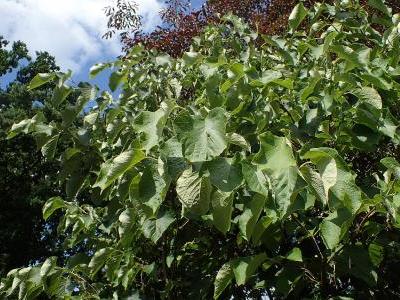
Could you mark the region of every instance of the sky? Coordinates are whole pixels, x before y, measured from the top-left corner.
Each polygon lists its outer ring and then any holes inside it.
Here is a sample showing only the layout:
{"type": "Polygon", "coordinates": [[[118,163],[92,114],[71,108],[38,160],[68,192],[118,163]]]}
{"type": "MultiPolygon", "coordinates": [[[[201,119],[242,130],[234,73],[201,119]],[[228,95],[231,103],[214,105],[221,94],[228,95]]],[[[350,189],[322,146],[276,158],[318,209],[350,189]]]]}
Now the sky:
{"type": "MultiPolygon", "coordinates": [[[[117,36],[108,40],[100,38],[107,30],[107,18],[104,13],[104,7],[112,5],[115,0],[0,0],[0,35],[11,42],[19,40],[24,41],[33,56],[36,51],[47,51],[56,58],[56,62],[65,71],[69,69],[73,71],[73,81],[87,81],[90,67],[96,63],[114,60],[121,52],[121,47],[117,36]]],[[[150,31],[160,24],[159,12],[165,5],[163,0],[134,0],[138,5],[139,13],[143,18],[143,30],[150,31]]],[[[106,73],[94,82],[101,86],[105,85],[106,73]]],[[[191,2],[193,7],[198,7],[204,1],[196,0],[191,2]]]]}

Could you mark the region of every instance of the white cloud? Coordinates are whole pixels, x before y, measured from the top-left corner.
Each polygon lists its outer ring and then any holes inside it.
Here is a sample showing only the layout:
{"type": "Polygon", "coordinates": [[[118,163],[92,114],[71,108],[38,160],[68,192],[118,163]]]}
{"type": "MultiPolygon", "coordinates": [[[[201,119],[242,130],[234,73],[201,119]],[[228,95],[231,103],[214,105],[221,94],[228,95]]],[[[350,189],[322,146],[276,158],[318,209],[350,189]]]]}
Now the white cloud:
{"type": "MultiPolygon", "coordinates": [[[[11,41],[20,40],[26,42],[31,51],[41,51],[46,50],[56,57],[57,63],[64,69],[71,69],[75,72],[79,72],[83,66],[100,61],[106,57],[113,57],[119,54],[121,48],[117,37],[110,40],[105,40],[100,37],[107,31],[106,25],[107,20],[103,10],[106,6],[113,4],[113,0],[0,0],[0,35],[11,41]]],[[[139,6],[139,12],[144,18],[144,29],[152,29],[159,21],[158,11],[162,8],[162,4],[156,0],[136,0],[139,6]]]]}

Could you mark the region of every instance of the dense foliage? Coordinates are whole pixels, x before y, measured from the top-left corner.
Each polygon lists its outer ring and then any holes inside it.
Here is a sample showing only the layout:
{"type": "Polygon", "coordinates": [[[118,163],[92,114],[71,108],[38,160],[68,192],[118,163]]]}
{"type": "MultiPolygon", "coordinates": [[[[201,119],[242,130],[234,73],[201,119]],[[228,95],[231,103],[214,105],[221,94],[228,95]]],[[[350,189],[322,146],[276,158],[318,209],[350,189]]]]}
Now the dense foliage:
{"type": "Polygon", "coordinates": [[[7,133],[13,124],[31,116],[35,111],[39,110],[40,101],[49,101],[54,85],[45,85],[34,91],[28,91],[27,85],[36,74],[46,72],[53,72],[58,70],[54,58],[46,52],[38,52],[34,59],[30,58],[26,45],[22,42],[16,42],[7,48],[8,42],[0,37],[0,81],[10,81],[2,90],[0,87],[0,225],[0,277],[5,276],[10,269],[23,266],[49,256],[53,254],[55,233],[52,237],[49,231],[51,227],[43,221],[41,210],[46,200],[53,195],[60,192],[56,177],[59,168],[57,163],[45,161],[31,136],[21,135],[11,140],[6,140],[7,133]],[[5,76],[16,77],[11,80],[6,80],[5,76]]]}
{"type": "Polygon", "coordinates": [[[39,74],[29,83],[32,89],[52,81],[56,84],[50,106],[59,111],[59,118],[47,119],[40,113],[13,126],[8,138],[30,132],[42,147],[42,154],[63,164],[59,176],[67,192],[64,199],[56,194],[43,206],[44,219],[60,216],[58,231],[67,236],[64,243],[67,253],[61,260],[51,256],[43,264],[12,270],[0,284],[0,295],[29,299],[37,296],[117,299],[135,295],[142,298],[191,299],[225,298],[248,299],[268,295],[272,298],[399,298],[400,294],[398,269],[400,265],[400,203],[399,110],[400,82],[400,15],[396,15],[380,0],[370,0],[368,12],[355,0],[348,0],[306,8],[300,2],[290,14],[288,32],[281,37],[256,34],[237,17],[231,15],[222,18],[218,25],[207,27],[180,59],[136,45],[126,57],[112,64],[98,64],[91,69],[92,77],[109,66],[114,68],[109,84],[112,90],[122,87],[122,93],[117,102],[107,93],[98,94],[97,89],[84,84],[75,92],[81,94],[75,104],[67,104],[65,100],[72,89],[66,85],[67,74],[39,74]],[[75,121],[88,101],[95,99],[97,104],[83,117],[83,123],[75,121]],[[63,151],[59,150],[59,143],[69,146],[63,151]]]}
{"type": "MultiPolygon", "coordinates": [[[[191,9],[191,0],[166,0],[166,8],[162,10],[160,14],[163,25],[150,32],[144,32],[141,28],[141,23],[134,7],[127,2],[120,0],[115,7],[109,7],[106,12],[109,19],[108,25],[110,29],[105,36],[110,38],[115,31],[120,31],[120,38],[125,50],[129,51],[134,45],[141,43],[147,48],[165,52],[174,57],[180,56],[183,52],[188,51],[194,37],[200,34],[206,26],[219,23],[220,17],[229,13],[239,16],[245,22],[249,24],[252,29],[262,34],[281,34],[285,32],[288,24],[288,18],[292,10],[299,1],[295,0],[209,0],[204,2],[200,9],[191,9]]],[[[396,13],[400,12],[400,2],[396,0],[389,0],[385,2],[396,13]]],[[[305,7],[310,7],[319,1],[313,0],[303,0],[305,7]]],[[[361,0],[360,4],[368,10],[367,0],[361,0]]],[[[335,0],[324,0],[328,4],[332,4],[335,0]]]]}

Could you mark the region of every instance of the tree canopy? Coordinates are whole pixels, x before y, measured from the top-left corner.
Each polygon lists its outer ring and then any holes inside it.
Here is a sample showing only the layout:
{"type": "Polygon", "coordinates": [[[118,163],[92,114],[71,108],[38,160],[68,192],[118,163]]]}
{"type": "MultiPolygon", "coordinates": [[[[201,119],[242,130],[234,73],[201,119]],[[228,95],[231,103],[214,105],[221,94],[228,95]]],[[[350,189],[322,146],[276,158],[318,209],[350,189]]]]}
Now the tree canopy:
{"type": "MultiPolygon", "coordinates": [[[[0,229],[0,276],[4,276],[11,269],[33,263],[55,253],[56,235],[51,233],[52,226],[43,220],[41,211],[43,205],[48,198],[60,191],[56,178],[58,170],[58,163],[45,161],[37,147],[34,139],[27,135],[21,135],[11,140],[6,139],[8,131],[14,122],[18,122],[31,116],[38,110],[38,106],[50,99],[54,85],[45,85],[34,91],[29,91],[27,85],[36,74],[46,72],[53,72],[59,70],[53,57],[46,52],[37,52],[34,60],[30,57],[26,45],[22,42],[16,42],[9,48],[5,47],[9,43],[0,37],[0,76],[4,76],[13,72],[15,77],[0,92],[0,221],[2,225],[0,229]]],[[[43,109],[48,114],[47,109],[43,109]]]]}
{"type": "Polygon", "coordinates": [[[109,83],[111,91],[122,89],[118,102],[109,94],[87,84],[72,89],[67,83],[70,74],[52,73],[36,75],[29,84],[31,90],[53,82],[55,87],[48,105],[57,112],[56,117],[47,117],[41,112],[12,126],[8,139],[25,133],[36,139],[45,158],[61,164],[59,180],[66,194],[56,193],[43,206],[43,219],[58,218],[58,232],[64,236],[65,253],[60,257],[48,257],[45,262],[10,271],[0,284],[0,296],[28,299],[46,295],[50,298],[118,299],[127,297],[177,299],[258,299],[262,294],[274,298],[358,299],[367,298],[399,298],[400,294],[398,269],[400,260],[399,136],[400,58],[400,17],[381,0],[369,0],[367,10],[356,0],[319,4],[306,8],[300,1],[289,15],[287,32],[277,37],[256,32],[239,17],[232,15],[223,16],[193,39],[189,50],[176,57],[139,45],[134,46],[126,56],[112,63],[95,65],[89,74],[93,77],[106,68],[113,68],[109,83]],[[97,103],[87,112],[81,111],[91,99],[97,103]],[[73,91],[78,97],[74,104],[65,100],[73,91]]]}
{"type": "MultiPolygon", "coordinates": [[[[207,25],[219,23],[221,16],[231,13],[239,17],[258,33],[272,35],[285,33],[288,23],[289,16],[292,10],[299,1],[295,0],[208,0],[198,9],[191,9],[191,0],[166,0],[166,8],[160,12],[163,25],[150,32],[141,31],[141,18],[137,15],[136,7],[131,2],[120,0],[115,7],[107,7],[106,14],[109,18],[108,26],[110,30],[104,35],[109,38],[118,30],[120,33],[120,38],[126,52],[140,42],[147,48],[165,52],[174,57],[180,56],[183,52],[188,51],[194,37],[200,34],[207,25]]],[[[396,13],[400,12],[400,2],[396,0],[387,0],[386,4],[396,13]]],[[[368,4],[368,0],[361,0],[360,4],[368,11],[375,13],[368,4]]],[[[301,2],[308,8],[319,1],[313,0],[305,0],[301,2]]],[[[332,4],[335,0],[324,0],[328,4],[332,4]]]]}

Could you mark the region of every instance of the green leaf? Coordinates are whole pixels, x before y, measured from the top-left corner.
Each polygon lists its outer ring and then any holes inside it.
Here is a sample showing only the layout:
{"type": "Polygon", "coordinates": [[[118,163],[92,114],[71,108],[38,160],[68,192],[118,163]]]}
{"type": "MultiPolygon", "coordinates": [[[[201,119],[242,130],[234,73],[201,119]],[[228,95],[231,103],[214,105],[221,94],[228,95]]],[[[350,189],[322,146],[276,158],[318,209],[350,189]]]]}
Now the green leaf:
{"type": "Polygon", "coordinates": [[[256,255],[237,259],[232,262],[233,273],[234,273],[237,285],[244,285],[250,278],[250,277],[254,275],[260,265],[268,258],[266,254],[265,253],[261,253],[261,254],[256,255]]]}
{"type": "Polygon", "coordinates": [[[267,85],[272,82],[280,82],[276,80],[280,79],[282,77],[282,73],[279,71],[272,70],[268,70],[263,72],[261,77],[250,82],[250,85],[255,86],[259,86],[261,87],[267,85]]]}
{"type": "Polygon", "coordinates": [[[30,82],[28,86],[28,89],[31,90],[39,87],[51,81],[55,78],[55,74],[53,73],[38,73],[30,82]]]}
{"type": "Polygon", "coordinates": [[[184,53],[182,58],[186,66],[191,66],[200,61],[203,57],[200,53],[195,52],[191,51],[184,53]]]}
{"type": "Polygon", "coordinates": [[[91,272],[92,277],[102,268],[109,258],[114,252],[115,251],[111,248],[103,248],[95,252],[88,265],[89,268],[91,272]]]}
{"type": "Polygon", "coordinates": [[[264,207],[266,198],[259,194],[255,194],[251,200],[247,203],[243,212],[240,216],[238,222],[239,228],[242,235],[247,241],[249,241],[253,233],[256,223],[259,218],[264,207]]]}
{"type": "Polygon", "coordinates": [[[302,262],[303,261],[302,257],[302,253],[300,249],[296,247],[289,251],[290,252],[286,255],[286,259],[289,260],[298,262],[302,262]]]}
{"type": "Polygon", "coordinates": [[[184,154],[187,159],[192,162],[200,162],[209,160],[221,154],[225,149],[227,145],[227,140],[225,134],[226,119],[224,113],[226,112],[221,108],[215,108],[210,111],[205,119],[198,117],[192,120],[192,131],[187,132],[183,142],[184,148],[184,154]]]}
{"type": "MultiPolygon", "coordinates": [[[[299,170],[310,188],[312,192],[324,205],[328,204],[328,200],[327,197],[328,193],[325,190],[325,186],[320,174],[317,172],[312,168],[306,165],[303,165],[299,170]]],[[[327,183],[329,187],[329,179],[327,183]]]]}
{"type": "Polygon", "coordinates": [[[367,108],[368,111],[372,113],[375,118],[379,118],[381,115],[382,105],[382,101],[381,97],[377,91],[374,88],[370,87],[362,87],[361,89],[354,91],[354,93],[359,99],[361,103],[359,104],[367,108]]]}
{"type": "Polygon", "coordinates": [[[89,71],[89,75],[90,79],[92,79],[94,78],[101,72],[105,69],[111,66],[107,63],[97,63],[91,67],[89,71]]]}
{"type": "Polygon", "coordinates": [[[41,150],[42,155],[47,159],[49,160],[53,158],[56,152],[59,136],[59,134],[55,135],[46,142],[43,146],[41,150]]]}
{"type": "Polygon", "coordinates": [[[212,208],[213,223],[216,228],[225,235],[230,229],[231,223],[231,218],[233,210],[233,194],[219,191],[220,190],[215,190],[211,195],[212,208]]]}
{"type": "Polygon", "coordinates": [[[100,187],[102,191],[105,189],[121,176],[129,169],[144,159],[145,157],[144,153],[139,150],[136,149],[123,152],[117,156],[109,160],[102,164],[97,180],[93,187],[100,187]]]}
{"type": "Polygon", "coordinates": [[[224,192],[230,192],[240,186],[243,180],[241,170],[238,165],[232,158],[228,158],[218,157],[212,161],[207,163],[207,167],[210,173],[210,177],[211,183],[215,186],[220,190],[224,192]]]}
{"type": "Polygon", "coordinates": [[[400,163],[396,161],[396,159],[392,157],[386,157],[382,159],[381,159],[380,163],[384,166],[389,170],[393,171],[397,178],[400,178],[400,163]]]}
{"type": "Polygon", "coordinates": [[[218,272],[215,279],[214,284],[215,289],[214,290],[214,299],[218,299],[219,297],[222,293],[229,285],[234,277],[234,275],[232,267],[230,263],[225,263],[218,272]]]}
{"type": "Polygon", "coordinates": [[[284,137],[279,137],[275,136],[270,133],[266,133],[259,136],[260,142],[261,144],[259,152],[255,155],[253,161],[259,165],[269,177],[271,184],[271,188],[274,193],[275,200],[275,204],[282,217],[286,212],[298,190],[302,187],[302,180],[300,176],[298,176],[298,168],[289,141],[284,137]]]}
{"type": "Polygon", "coordinates": [[[94,113],[89,114],[85,116],[83,120],[85,124],[92,125],[94,125],[95,124],[99,114],[98,112],[94,112],[94,113]]]}
{"type": "Polygon", "coordinates": [[[307,11],[304,6],[302,2],[301,2],[295,6],[291,13],[289,17],[289,27],[291,32],[293,33],[301,23],[307,15],[307,11]]]}
{"type": "Polygon", "coordinates": [[[251,148],[249,144],[244,137],[236,133],[232,133],[227,135],[227,139],[230,144],[233,144],[239,146],[245,150],[250,151],[250,147],[251,148]]]}
{"type": "Polygon", "coordinates": [[[331,208],[347,207],[351,211],[355,213],[361,205],[361,192],[355,182],[355,176],[350,171],[346,163],[338,154],[336,150],[329,148],[314,148],[306,153],[303,158],[311,160],[319,170],[328,202],[331,208]]]}
{"type": "Polygon", "coordinates": [[[369,5],[377,9],[383,13],[387,16],[390,17],[392,16],[392,12],[391,8],[388,7],[383,0],[368,0],[368,5],[369,5]]]}
{"type": "Polygon", "coordinates": [[[124,72],[120,71],[116,71],[112,73],[109,79],[109,87],[112,92],[115,92],[120,84],[126,79],[126,75],[124,72]]]}
{"type": "Polygon", "coordinates": [[[159,168],[162,167],[158,164],[152,163],[147,163],[144,171],[143,172],[137,187],[136,195],[133,194],[132,185],[131,186],[131,199],[137,200],[142,204],[142,208],[148,216],[154,216],[158,210],[166,195],[167,194],[170,182],[166,177],[162,175],[159,168]]]}
{"type": "Polygon", "coordinates": [[[52,197],[46,202],[43,208],[43,216],[44,220],[46,220],[57,210],[61,208],[65,208],[67,206],[61,197],[52,197]]]}
{"type": "Polygon", "coordinates": [[[324,219],[320,225],[320,232],[322,239],[324,243],[328,249],[334,249],[340,242],[343,237],[347,232],[351,223],[353,218],[350,212],[346,209],[341,209],[331,213],[329,216],[324,219]]]}
{"type": "Polygon", "coordinates": [[[165,103],[160,109],[154,112],[146,111],[141,112],[135,120],[134,119],[133,127],[137,132],[142,134],[141,139],[141,143],[142,149],[148,152],[155,146],[159,144],[160,139],[162,136],[163,130],[169,114],[169,109],[165,103]]]}
{"type": "Polygon", "coordinates": [[[259,136],[260,144],[260,148],[259,152],[255,155],[253,161],[261,167],[266,170],[277,171],[288,168],[292,166],[296,166],[296,161],[294,158],[292,150],[290,143],[288,139],[284,137],[280,137],[276,136],[271,133],[267,132],[259,136]]]}
{"type": "Polygon", "coordinates": [[[156,65],[160,66],[171,65],[172,63],[172,58],[167,54],[165,55],[160,55],[155,58],[156,65]]]}
{"type": "Polygon", "coordinates": [[[379,267],[384,258],[384,255],[385,251],[384,247],[380,245],[375,243],[371,243],[368,247],[369,258],[375,267],[379,267]]]}
{"type": "Polygon", "coordinates": [[[359,97],[360,101],[361,101],[380,111],[382,108],[382,101],[381,97],[377,91],[374,88],[370,87],[363,87],[355,94],[359,97]]]}
{"type": "Polygon", "coordinates": [[[40,273],[41,277],[46,277],[51,271],[53,269],[56,267],[57,257],[50,257],[45,260],[45,261],[42,265],[40,269],[40,273]]]}
{"type": "Polygon", "coordinates": [[[65,101],[67,97],[71,94],[72,90],[72,88],[68,86],[63,83],[62,83],[55,87],[51,101],[54,106],[57,107],[65,101]]]}
{"type": "Polygon", "coordinates": [[[242,171],[243,175],[248,187],[250,190],[258,193],[266,197],[268,196],[268,183],[267,178],[259,168],[258,166],[254,165],[251,164],[243,160],[242,165],[242,171]]]}
{"type": "Polygon", "coordinates": [[[276,214],[270,212],[273,212],[269,210],[270,214],[266,216],[262,216],[257,223],[254,228],[252,236],[252,241],[254,245],[258,245],[262,236],[267,228],[276,221],[276,214]]]}
{"type": "Polygon", "coordinates": [[[150,239],[156,244],[163,234],[168,228],[175,220],[174,216],[173,215],[170,211],[166,211],[159,214],[156,219],[149,219],[144,222],[142,226],[143,233],[146,238],[150,239]]]}
{"type": "Polygon", "coordinates": [[[211,190],[209,177],[203,175],[203,176],[189,168],[190,169],[185,170],[182,174],[178,179],[176,185],[176,191],[179,198],[185,210],[186,210],[194,214],[203,215],[207,213],[209,209],[210,197],[211,190]]]}
{"type": "Polygon", "coordinates": [[[393,84],[387,81],[382,75],[378,75],[371,73],[363,73],[360,75],[360,79],[361,78],[369,83],[373,84],[374,86],[383,90],[389,91],[393,88],[393,84]]]}

